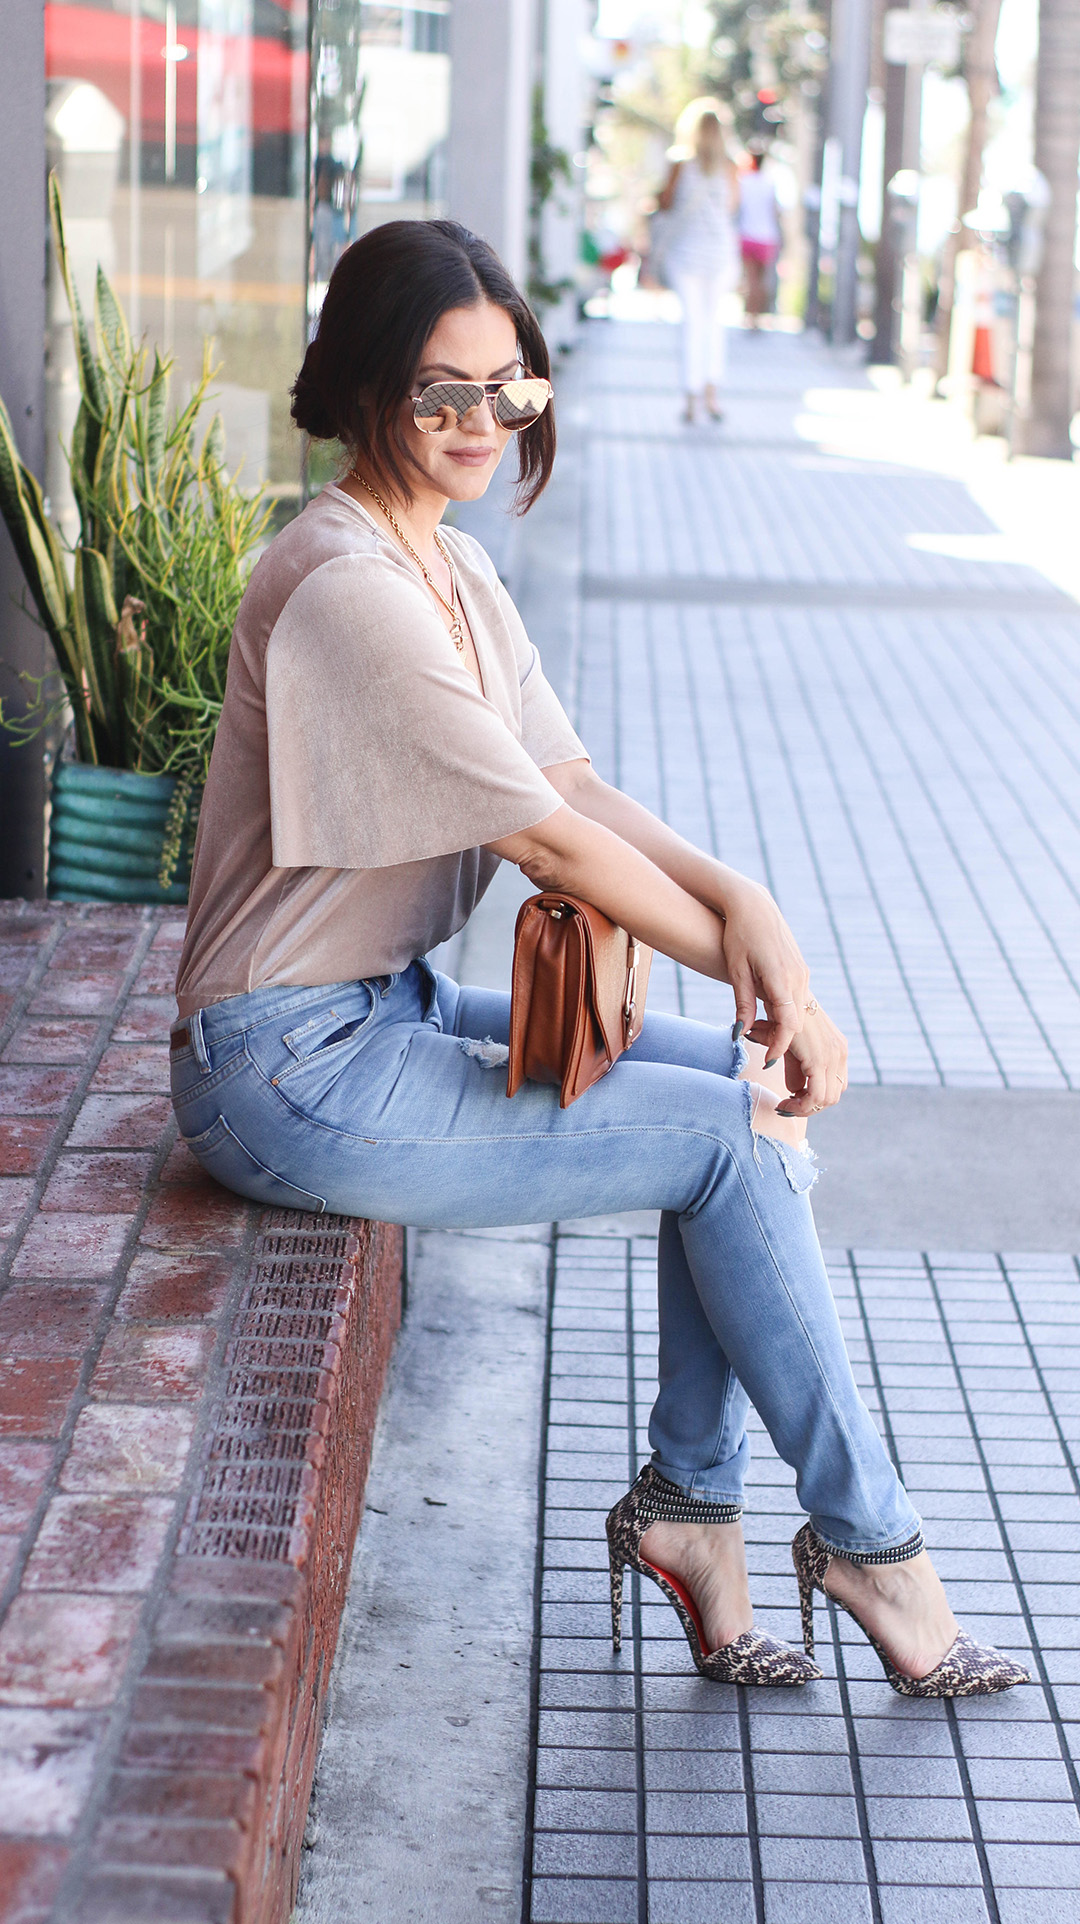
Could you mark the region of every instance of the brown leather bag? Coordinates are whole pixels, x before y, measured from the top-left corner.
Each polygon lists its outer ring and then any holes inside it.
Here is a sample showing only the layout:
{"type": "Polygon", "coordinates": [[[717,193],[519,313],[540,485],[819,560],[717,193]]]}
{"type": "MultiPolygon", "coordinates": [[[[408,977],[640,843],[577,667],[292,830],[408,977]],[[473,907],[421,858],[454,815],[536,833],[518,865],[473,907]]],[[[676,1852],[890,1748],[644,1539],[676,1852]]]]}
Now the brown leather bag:
{"type": "Polygon", "coordinates": [[[513,1097],[525,1079],[561,1085],[561,1107],[566,1108],[601,1078],[637,1037],[642,1025],[652,952],[584,900],[557,893],[540,893],[523,902],[516,923],[512,981],[507,1095],[513,1097]]]}

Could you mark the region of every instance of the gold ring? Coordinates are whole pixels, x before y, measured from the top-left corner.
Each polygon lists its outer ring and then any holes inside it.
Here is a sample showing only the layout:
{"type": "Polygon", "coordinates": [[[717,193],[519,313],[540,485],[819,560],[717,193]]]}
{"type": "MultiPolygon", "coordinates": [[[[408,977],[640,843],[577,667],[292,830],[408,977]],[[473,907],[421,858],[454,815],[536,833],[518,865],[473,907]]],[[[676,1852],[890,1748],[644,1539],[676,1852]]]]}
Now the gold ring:
{"type": "Polygon", "coordinates": [[[804,1013],[811,1013],[818,1012],[819,1006],[813,997],[809,1002],[804,1005],[804,1013]]]}

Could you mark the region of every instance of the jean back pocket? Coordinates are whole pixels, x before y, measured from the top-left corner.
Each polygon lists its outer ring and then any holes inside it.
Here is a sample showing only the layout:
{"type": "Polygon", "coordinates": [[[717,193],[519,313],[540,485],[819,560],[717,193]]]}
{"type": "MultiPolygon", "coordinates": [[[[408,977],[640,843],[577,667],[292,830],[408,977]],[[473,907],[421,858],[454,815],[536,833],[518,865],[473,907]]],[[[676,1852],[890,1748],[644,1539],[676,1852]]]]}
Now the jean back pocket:
{"type": "Polygon", "coordinates": [[[184,1138],[185,1142],[207,1173],[229,1190],[262,1204],[320,1213],[326,1210],[326,1199],[306,1191],[278,1175],[249,1151],[235,1134],[223,1116],[219,1115],[213,1124],[197,1136],[184,1138]]]}

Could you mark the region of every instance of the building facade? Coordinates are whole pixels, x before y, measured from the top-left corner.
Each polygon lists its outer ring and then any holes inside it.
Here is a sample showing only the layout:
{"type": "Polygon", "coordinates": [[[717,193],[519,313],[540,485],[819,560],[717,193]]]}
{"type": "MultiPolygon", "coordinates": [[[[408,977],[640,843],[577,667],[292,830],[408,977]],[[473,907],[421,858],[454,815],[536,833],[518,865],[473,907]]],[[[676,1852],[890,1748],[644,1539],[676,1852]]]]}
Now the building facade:
{"type": "MultiPolygon", "coordinates": [[[[289,392],[334,262],[348,243],[386,219],[452,214],[488,237],[522,280],[537,257],[536,231],[561,265],[576,254],[576,215],[567,197],[541,214],[534,207],[529,161],[538,113],[576,150],[584,114],[580,44],[596,8],[589,0],[86,0],[26,0],[11,11],[0,83],[0,385],[28,464],[42,477],[54,520],[70,526],[71,505],[62,450],[78,406],[70,325],[48,246],[45,212],[46,171],[58,173],[75,279],[90,309],[99,262],[124,302],[134,332],[172,359],[174,399],[197,379],[207,353],[215,368],[215,403],[225,422],[228,465],[269,488],[283,521],[301,504],[303,451],[289,418],[289,392]]],[[[0,736],[0,894],[43,893],[46,762],[35,747],[14,749],[0,736]]],[[[26,682],[48,666],[43,636],[18,603],[23,585],[5,533],[0,528],[0,691],[8,711],[21,705],[26,682]]]]}

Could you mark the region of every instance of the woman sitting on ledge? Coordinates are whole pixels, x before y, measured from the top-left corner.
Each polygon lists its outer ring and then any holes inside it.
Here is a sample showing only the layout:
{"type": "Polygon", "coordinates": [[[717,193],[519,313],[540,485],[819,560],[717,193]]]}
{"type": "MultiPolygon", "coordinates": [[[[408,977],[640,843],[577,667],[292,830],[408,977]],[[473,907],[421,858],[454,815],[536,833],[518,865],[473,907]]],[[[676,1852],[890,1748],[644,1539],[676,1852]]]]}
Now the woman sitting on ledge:
{"type": "Polygon", "coordinates": [[[349,465],[274,541],[251,577],[234,634],[225,701],[201,815],[172,1049],[174,1101],[183,1135],[204,1167],[226,1186],[263,1203],[434,1227],[468,1227],[659,1209],[660,1390],[650,1423],[652,1459],[607,1520],[615,1604],[626,1563],[655,1579],[680,1614],[697,1667],[709,1678],[761,1684],[798,1684],[821,1674],[811,1660],[814,1588],[848,1608],[872,1641],[895,1688],[911,1696],[987,1693],[1027,1679],[1018,1665],[958,1632],[908,1499],[854,1383],[813,1226],[805,1119],[842,1095],[847,1046],[814,998],[796,941],[766,891],[695,848],[595,774],[486,555],[471,537],[439,526],[449,501],[478,499],[515,435],[523,511],[550,476],[555,446],[548,354],[537,321],[490,247],[454,222],[389,222],[352,245],[338,263],[294,393],[293,418],[309,435],[343,444],[349,465]],[[503,1077],[510,999],[436,975],[424,956],[463,925],[503,859],[541,888],[578,895],[683,966],[734,986],[737,1020],[731,1033],[663,1014],[647,1014],[640,1039],[581,1100],[562,1110],[557,1088],[530,1082],[508,1101],[503,1077]],[[796,1479],[808,1521],[794,1543],[808,1656],[754,1630],[741,1525],[750,1400],[796,1479]]]}

